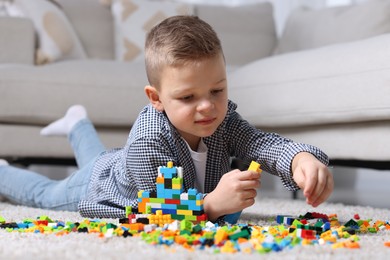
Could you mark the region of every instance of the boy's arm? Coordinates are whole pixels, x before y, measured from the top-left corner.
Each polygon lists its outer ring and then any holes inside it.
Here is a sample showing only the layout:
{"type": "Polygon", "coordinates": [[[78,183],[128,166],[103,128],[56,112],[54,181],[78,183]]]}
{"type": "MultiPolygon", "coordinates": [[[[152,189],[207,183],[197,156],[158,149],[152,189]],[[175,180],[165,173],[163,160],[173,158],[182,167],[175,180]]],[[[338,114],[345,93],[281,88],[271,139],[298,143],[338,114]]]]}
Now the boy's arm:
{"type": "Polygon", "coordinates": [[[316,147],[309,145],[300,143],[296,143],[289,139],[281,136],[275,133],[268,133],[257,129],[242,118],[238,113],[234,112],[231,115],[227,124],[227,128],[226,132],[228,136],[228,141],[230,145],[231,154],[246,161],[250,161],[252,160],[261,163],[263,171],[279,176],[283,184],[287,189],[292,191],[300,189],[293,177],[291,169],[292,169],[292,162],[296,155],[302,152],[308,152],[314,156],[326,166],[328,163],[328,156],[316,147]]]}

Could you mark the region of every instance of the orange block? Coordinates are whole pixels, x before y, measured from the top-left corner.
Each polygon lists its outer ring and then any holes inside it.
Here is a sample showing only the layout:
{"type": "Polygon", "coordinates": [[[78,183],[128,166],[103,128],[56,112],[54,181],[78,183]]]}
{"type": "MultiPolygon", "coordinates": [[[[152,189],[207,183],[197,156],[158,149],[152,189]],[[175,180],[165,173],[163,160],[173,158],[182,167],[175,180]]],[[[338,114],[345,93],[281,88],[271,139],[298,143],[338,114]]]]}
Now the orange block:
{"type": "Polygon", "coordinates": [[[157,177],[156,179],[156,183],[159,184],[164,184],[164,177],[157,177]]]}

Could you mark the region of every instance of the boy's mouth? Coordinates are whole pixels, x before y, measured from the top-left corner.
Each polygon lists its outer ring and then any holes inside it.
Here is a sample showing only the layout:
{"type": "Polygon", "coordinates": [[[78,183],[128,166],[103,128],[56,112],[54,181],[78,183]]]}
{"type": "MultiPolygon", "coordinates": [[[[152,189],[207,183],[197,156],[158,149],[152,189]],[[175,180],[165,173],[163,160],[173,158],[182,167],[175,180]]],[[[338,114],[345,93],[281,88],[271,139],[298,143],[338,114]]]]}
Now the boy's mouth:
{"type": "Polygon", "coordinates": [[[195,122],[196,124],[207,125],[212,123],[217,119],[215,118],[203,118],[205,119],[197,120],[195,122]]]}

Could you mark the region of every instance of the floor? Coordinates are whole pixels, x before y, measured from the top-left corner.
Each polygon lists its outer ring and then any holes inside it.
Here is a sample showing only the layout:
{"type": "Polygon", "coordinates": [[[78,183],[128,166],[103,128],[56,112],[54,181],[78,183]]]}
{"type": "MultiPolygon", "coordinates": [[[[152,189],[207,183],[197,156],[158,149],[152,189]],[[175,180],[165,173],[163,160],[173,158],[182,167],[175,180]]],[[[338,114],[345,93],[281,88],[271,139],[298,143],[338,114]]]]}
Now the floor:
{"type": "MultiPolygon", "coordinates": [[[[335,167],[331,169],[335,182],[335,186],[334,191],[328,200],[330,202],[336,202],[351,205],[371,206],[381,208],[390,208],[390,171],[385,171],[366,169],[343,167],[335,167]]],[[[265,172],[262,176],[262,184],[259,196],[274,198],[292,198],[292,193],[286,190],[282,185],[278,178],[265,172]]],[[[61,179],[76,170],[76,167],[44,166],[35,165],[30,167],[31,170],[41,173],[53,179],[61,179]]],[[[298,192],[298,198],[303,198],[301,192],[298,192]]]]}

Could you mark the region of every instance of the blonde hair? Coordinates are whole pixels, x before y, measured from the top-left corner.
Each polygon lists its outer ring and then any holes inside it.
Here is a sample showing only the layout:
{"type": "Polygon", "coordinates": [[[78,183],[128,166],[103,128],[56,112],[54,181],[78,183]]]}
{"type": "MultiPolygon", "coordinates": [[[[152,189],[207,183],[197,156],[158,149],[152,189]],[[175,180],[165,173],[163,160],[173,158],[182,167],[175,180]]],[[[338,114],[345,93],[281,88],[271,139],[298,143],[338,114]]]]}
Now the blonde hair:
{"type": "Polygon", "coordinates": [[[216,33],[209,24],[195,16],[183,15],[169,17],[151,29],[146,38],[145,47],[145,59],[146,71],[149,82],[151,86],[159,87],[160,81],[160,76],[161,72],[165,66],[181,66],[187,63],[195,62],[214,57],[220,54],[223,55],[221,43],[216,33]]]}

